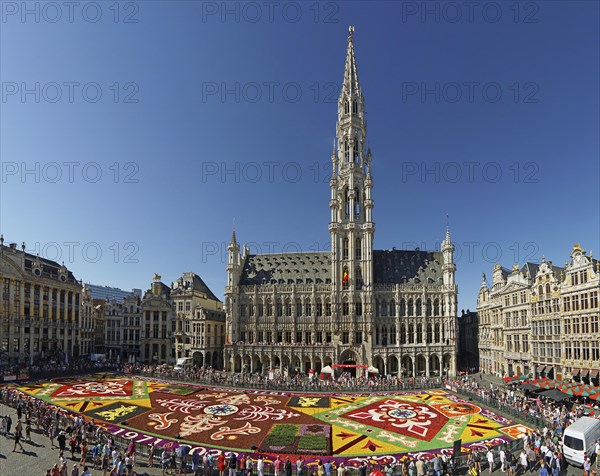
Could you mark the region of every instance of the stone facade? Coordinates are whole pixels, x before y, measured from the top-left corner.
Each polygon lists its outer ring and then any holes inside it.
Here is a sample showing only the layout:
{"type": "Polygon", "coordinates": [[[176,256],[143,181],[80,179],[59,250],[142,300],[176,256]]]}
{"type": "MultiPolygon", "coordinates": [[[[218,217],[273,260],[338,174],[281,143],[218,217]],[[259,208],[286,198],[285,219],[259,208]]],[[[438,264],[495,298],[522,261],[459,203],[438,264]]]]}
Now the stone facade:
{"type": "Polygon", "coordinates": [[[331,217],[329,227],[332,247],[330,252],[251,255],[246,247],[241,251],[234,232],[228,248],[227,281],[225,292],[227,323],[227,342],[225,346],[225,368],[232,371],[317,371],[326,365],[337,364],[373,366],[382,374],[410,376],[456,374],[457,291],[452,243],[448,229],[440,251],[373,250],[374,233],[371,165],[372,155],[368,148],[364,98],[359,84],[354,49],[353,30],[349,35],[343,84],[338,104],[338,116],[334,149],[331,157],[332,171],[329,206],[331,217]]]}
{"type": "Polygon", "coordinates": [[[186,272],[171,286],[171,297],[173,304],[175,323],[175,349],[177,358],[193,358],[194,364],[200,367],[209,366],[220,369],[223,363],[223,348],[225,341],[225,315],[222,302],[216,297],[197,274],[186,272]]]}
{"type": "Polygon", "coordinates": [[[160,281],[160,276],[156,275],[150,289],[146,291],[140,303],[141,311],[141,329],[140,358],[142,362],[155,364],[174,363],[175,359],[174,333],[175,327],[173,304],[170,298],[171,288],[160,281]]]}
{"type": "Polygon", "coordinates": [[[4,239],[0,234],[0,277],[2,284],[2,300],[0,308],[0,359],[5,363],[11,362],[32,363],[41,360],[67,360],[82,355],[80,333],[81,301],[81,284],[64,265],[26,253],[24,242],[19,251],[16,244],[4,245],[4,239]]]}
{"type": "Polygon", "coordinates": [[[534,375],[598,383],[600,348],[598,295],[600,290],[600,262],[587,255],[580,245],[575,245],[564,268],[555,266],[543,258],[541,264],[526,263],[520,270],[515,266],[511,272],[497,264],[494,270],[492,286],[488,287],[485,276],[478,295],[478,311],[480,318],[480,369],[501,376],[525,373],[534,375]]]}

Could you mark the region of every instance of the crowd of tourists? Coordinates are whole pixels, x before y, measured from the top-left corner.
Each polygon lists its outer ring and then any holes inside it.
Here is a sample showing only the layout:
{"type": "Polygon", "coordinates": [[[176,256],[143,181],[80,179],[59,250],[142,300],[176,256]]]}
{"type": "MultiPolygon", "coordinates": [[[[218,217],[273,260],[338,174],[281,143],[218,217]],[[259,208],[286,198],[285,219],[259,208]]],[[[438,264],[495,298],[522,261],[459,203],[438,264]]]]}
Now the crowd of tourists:
{"type": "Polygon", "coordinates": [[[508,385],[495,385],[491,383],[484,383],[481,379],[470,376],[459,378],[448,383],[455,388],[472,393],[486,403],[520,414],[524,417],[531,416],[544,420],[550,429],[555,429],[561,432],[567,426],[582,416],[591,412],[596,415],[600,414],[600,402],[591,400],[586,404],[576,402],[560,403],[536,394],[527,394],[519,391],[520,383],[516,383],[508,385]]]}
{"type": "Polygon", "coordinates": [[[148,377],[186,381],[209,385],[238,387],[261,388],[268,390],[327,391],[364,391],[368,392],[379,391],[405,390],[415,388],[429,388],[442,385],[442,380],[438,378],[428,377],[405,378],[394,376],[389,377],[371,373],[368,377],[361,375],[356,376],[347,371],[334,378],[328,374],[322,378],[316,373],[308,376],[300,373],[291,374],[273,373],[233,373],[221,371],[208,367],[199,368],[193,367],[175,370],[172,366],[164,365],[126,364],[123,369],[125,373],[135,374],[148,377]]]}
{"type": "Polygon", "coordinates": [[[101,370],[107,370],[118,371],[122,369],[121,365],[114,361],[94,362],[87,357],[83,357],[78,359],[72,359],[67,362],[60,360],[46,360],[33,362],[31,365],[12,365],[5,363],[0,366],[0,375],[26,373],[30,379],[51,374],[61,375],[68,374],[95,372],[101,370]]]}

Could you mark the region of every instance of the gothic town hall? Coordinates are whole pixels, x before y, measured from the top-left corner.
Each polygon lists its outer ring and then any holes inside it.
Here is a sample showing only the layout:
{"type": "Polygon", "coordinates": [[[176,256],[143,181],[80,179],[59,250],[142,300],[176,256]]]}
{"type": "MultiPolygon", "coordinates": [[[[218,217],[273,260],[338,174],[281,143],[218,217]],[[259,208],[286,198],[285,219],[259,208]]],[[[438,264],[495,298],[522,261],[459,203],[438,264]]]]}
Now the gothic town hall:
{"type": "Polygon", "coordinates": [[[353,27],[349,34],[343,83],[338,104],[338,115],[332,165],[329,230],[332,244],[331,251],[311,253],[251,254],[246,246],[241,251],[234,232],[228,246],[227,283],[225,290],[227,337],[224,353],[225,369],[237,372],[297,371],[308,375],[312,370],[318,374],[323,367],[342,365],[342,369],[364,374],[364,369],[384,375],[396,375],[400,377],[456,375],[457,293],[453,247],[448,229],[439,251],[374,250],[372,155],[366,144],[365,104],[359,81],[354,50],[353,27]]]}

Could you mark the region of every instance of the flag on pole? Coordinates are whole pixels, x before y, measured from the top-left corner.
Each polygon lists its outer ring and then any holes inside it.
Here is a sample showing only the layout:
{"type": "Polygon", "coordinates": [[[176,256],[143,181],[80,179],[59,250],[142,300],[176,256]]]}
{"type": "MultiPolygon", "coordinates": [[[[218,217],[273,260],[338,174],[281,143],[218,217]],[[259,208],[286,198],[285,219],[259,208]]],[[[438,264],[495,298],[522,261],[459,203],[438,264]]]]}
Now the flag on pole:
{"type": "Polygon", "coordinates": [[[344,285],[348,282],[349,278],[349,275],[347,270],[344,270],[344,272],[342,284],[344,285]]]}

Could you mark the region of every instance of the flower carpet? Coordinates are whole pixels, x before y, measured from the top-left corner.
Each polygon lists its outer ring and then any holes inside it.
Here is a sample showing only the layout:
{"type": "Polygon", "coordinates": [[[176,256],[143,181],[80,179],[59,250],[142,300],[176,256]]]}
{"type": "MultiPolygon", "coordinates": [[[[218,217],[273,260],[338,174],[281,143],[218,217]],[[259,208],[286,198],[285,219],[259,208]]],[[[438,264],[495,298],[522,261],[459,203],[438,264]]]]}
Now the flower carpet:
{"type": "Polygon", "coordinates": [[[173,447],[184,442],[203,451],[219,449],[258,454],[302,454],[307,461],[325,457],[355,463],[363,460],[393,462],[405,456],[428,456],[453,447],[454,440],[462,440],[463,449],[501,444],[523,436],[529,429],[444,390],[416,391],[381,394],[303,394],[287,392],[235,389],[171,383],[136,377],[107,374],[73,378],[60,378],[47,382],[16,387],[23,393],[56,405],[68,411],[82,414],[118,436],[135,439],[138,443],[173,447]]]}

